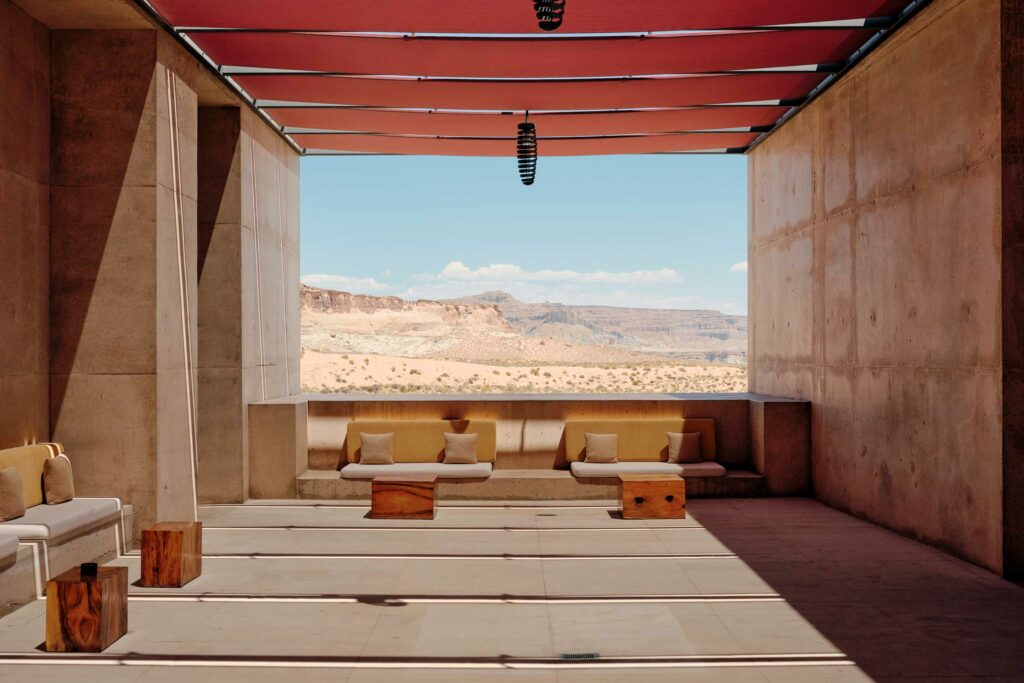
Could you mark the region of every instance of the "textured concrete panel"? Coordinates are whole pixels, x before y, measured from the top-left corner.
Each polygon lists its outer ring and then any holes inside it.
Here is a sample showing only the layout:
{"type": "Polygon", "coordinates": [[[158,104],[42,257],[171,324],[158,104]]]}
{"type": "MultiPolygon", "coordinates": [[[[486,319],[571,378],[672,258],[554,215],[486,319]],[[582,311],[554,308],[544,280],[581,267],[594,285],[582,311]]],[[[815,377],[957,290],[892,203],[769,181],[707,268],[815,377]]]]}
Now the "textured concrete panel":
{"type": "Polygon", "coordinates": [[[6,403],[0,413],[0,449],[49,439],[48,383],[48,294],[50,117],[49,112],[49,35],[45,28],[7,0],[0,0],[0,394],[6,403]]]}
{"type": "Polygon", "coordinates": [[[160,518],[188,520],[194,517],[195,390],[196,302],[196,96],[188,85],[199,67],[179,48],[158,48],[169,39],[153,31],[60,31],[52,33],[52,150],[50,271],[52,336],[50,410],[53,435],[77,456],[76,481],[82,471],[86,495],[115,495],[135,505],[140,528],[160,518]]]}
{"type": "Polygon", "coordinates": [[[211,412],[200,415],[200,496],[207,502],[243,501],[248,494],[248,403],[285,396],[299,392],[298,261],[298,156],[248,110],[204,107],[199,112],[199,297],[199,329],[200,405],[211,405],[211,412]],[[285,246],[285,234],[297,245],[295,249],[285,246]]]}
{"type": "MultiPolygon", "coordinates": [[[[1003,62],[1001,66],[1003,83],[1001,106],[1002,116],[1002,261],[1003,423],[1003,465],[1004,489],[1008,492],[1024,492],[1024,193],[1020,192],[1024,184],[1024,93],[1019,86],[1024,78],[1024,1],[1008,0],[1001,4],[1003,62]]],[[[1006,575],[1016,581],[1024,583],[1024,495],[1004,496],[1004,558],[1006,575]]]]}
{"type": "Polygon", "coordinates": [[[995,0],[936,0],[832,88],[754,151],[750,158],[750,378],[752,391],[812,400],[812,473],[814,493],[826,502],[930,542],[997,571],[1002,568],[1002,414],[1001,244],[999,128],[999,3],[995,0]]]}

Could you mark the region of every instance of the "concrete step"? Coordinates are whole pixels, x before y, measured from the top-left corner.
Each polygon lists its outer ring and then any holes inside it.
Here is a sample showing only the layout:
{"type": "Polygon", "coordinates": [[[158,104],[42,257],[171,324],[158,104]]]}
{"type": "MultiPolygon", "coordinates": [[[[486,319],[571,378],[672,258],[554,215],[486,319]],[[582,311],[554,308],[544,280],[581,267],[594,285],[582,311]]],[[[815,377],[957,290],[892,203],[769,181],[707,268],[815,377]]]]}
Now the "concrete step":
{"type": "MultiPolygon", "coordinates": [[[[494,470],[490,479],[479,481],[437,480],[437,500],[544,501],[614,501],[618,499],[618,479],[577,479],[567,470],[516,469],[494,470]]],[[[371,485],[369,480],[343,480],[337,470],[308,470],[297,478],[297,496],[303,499],[332,500],[369,500],[371,485]]],[[[758,497],[764,495],[764,479],[760,474],[744,471],[729,471],[725,477],[687,479],[687,497],[758,497]]]]}

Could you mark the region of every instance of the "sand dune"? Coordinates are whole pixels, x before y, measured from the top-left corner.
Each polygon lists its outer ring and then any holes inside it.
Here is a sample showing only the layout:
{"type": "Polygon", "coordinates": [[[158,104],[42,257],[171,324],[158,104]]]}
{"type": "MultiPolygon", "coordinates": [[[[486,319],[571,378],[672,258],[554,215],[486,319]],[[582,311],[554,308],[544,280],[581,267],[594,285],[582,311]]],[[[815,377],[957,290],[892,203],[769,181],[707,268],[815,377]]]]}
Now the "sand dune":
{"type": "Polygon", "coordinates": [[[310,392],[347,393],[565,393],[648,392],[666,393],[747,391],[746,367],[721,365],[690,365],[674,362],[607,365],[499,365],[427,358],[414,358],[361,354],[334,354],[305,350],[302,359],[303,388],[310,392]]]}

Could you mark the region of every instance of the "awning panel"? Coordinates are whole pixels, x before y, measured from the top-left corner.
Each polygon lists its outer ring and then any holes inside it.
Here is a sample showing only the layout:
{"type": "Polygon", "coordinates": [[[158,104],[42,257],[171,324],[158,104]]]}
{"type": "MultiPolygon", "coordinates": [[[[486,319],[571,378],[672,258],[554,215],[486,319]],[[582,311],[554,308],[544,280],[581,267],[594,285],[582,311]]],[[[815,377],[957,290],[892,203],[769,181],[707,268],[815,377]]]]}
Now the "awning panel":
{"type": "MultiPolygon", "coordinates": [[[[298,144],[312,150],[361,153],[459,156],[515,157],[516,139],[488,140],[457,138],[409,137],[362,135],[298,134],[293,136],[298,144]]],[[[564,139],[538,139],[538,153],[539,157],[562,156],[688,152],[747,147],[757,135],[749,133],[694,133],[690,134],[631,137],[564,139]]]]}
{"type": "MultiPolygon", "coordinates": [[[[290,108],[273,110],[274,120],[287,127],[308,129],[425,135],[514,137],[523,118],[519,115],[420,112],[326,108],[290,108]]],[[[576,136],[645,133],[660,133],[760,126],[770,126],[789,108],[777,106],[757,107],[718,107],[649,111],[627,111],[610,113],[534,114],[530,118],[543,136],[576,136]]]]}
{"type": "MultiPolygon", "coordinates": [[[[531,0],[385,0],[171,0],[151,0],[151,4],[173,25],[191,27],[241,28],[364,32],[509,34],[540,33],[531,0]]],[[[720,0],[650,0],[627,2],[620,0],[570,0],[562,30],[575,33],[604,33],[737,28],[895,16],[906,3],[899,0],[745,0],[739,3],[720,0]]]]}
{"type": "Polygon", "coordinates": [[[863,29],[845,30],[796,30],[716,33],[675,36],[596,38],[527,38],[505,39],[369,37],[284,33],[201,33],[190,36],[216,63],[227,66],[326,72],[345,74],[485,78],[566,78],[682,74],[842,63],[874,32],[863,29]]]}
{"type": "Polygon", "coordinates": [[[746,74],[658,79],[516,82],[509,81],[493,82],[447,80],[411,80],[310,76],[306,75],[236,76],[235,80],[251,95],[261,101],[276,101],[385,107],[515,111],[622,109],[690,106],[799,99],[823,81],[826,73],[752,73],[746,74]]]}

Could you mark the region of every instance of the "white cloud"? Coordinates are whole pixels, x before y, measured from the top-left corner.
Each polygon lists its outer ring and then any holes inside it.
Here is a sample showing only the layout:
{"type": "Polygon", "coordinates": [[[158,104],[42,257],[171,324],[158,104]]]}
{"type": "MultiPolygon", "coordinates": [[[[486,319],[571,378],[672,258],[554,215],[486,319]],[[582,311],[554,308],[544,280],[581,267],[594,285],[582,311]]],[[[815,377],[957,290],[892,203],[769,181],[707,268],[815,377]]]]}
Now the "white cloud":
{"type": "Polygon", "coordinates": [[[493,264],[472,269],[459,261],[452,261],[433,279],[484,282],[565,282],[599,284],[635,285],[642,284],[678,283],[682,281],[682,276],[676,271],[670,268],[624,272],[608,272],[604,271],[582,272],[567,270],[550,270],[528,271],[515,264],[493,264]]]}
{"type": "Polygon", "coordinates": [[[381,292],[393,289],[391,285],[379,282],[374,278],[353,277],[335,274],[308,274],[301,277],[301,281],[306,285],[323,288],[347,291],[355,293],[381,292]]]}
{"type": "Polygon", "coordinates": [[[735,264],[729,268],[730,272],[748,272],[748,261],[744,261],[735,264]]]}

